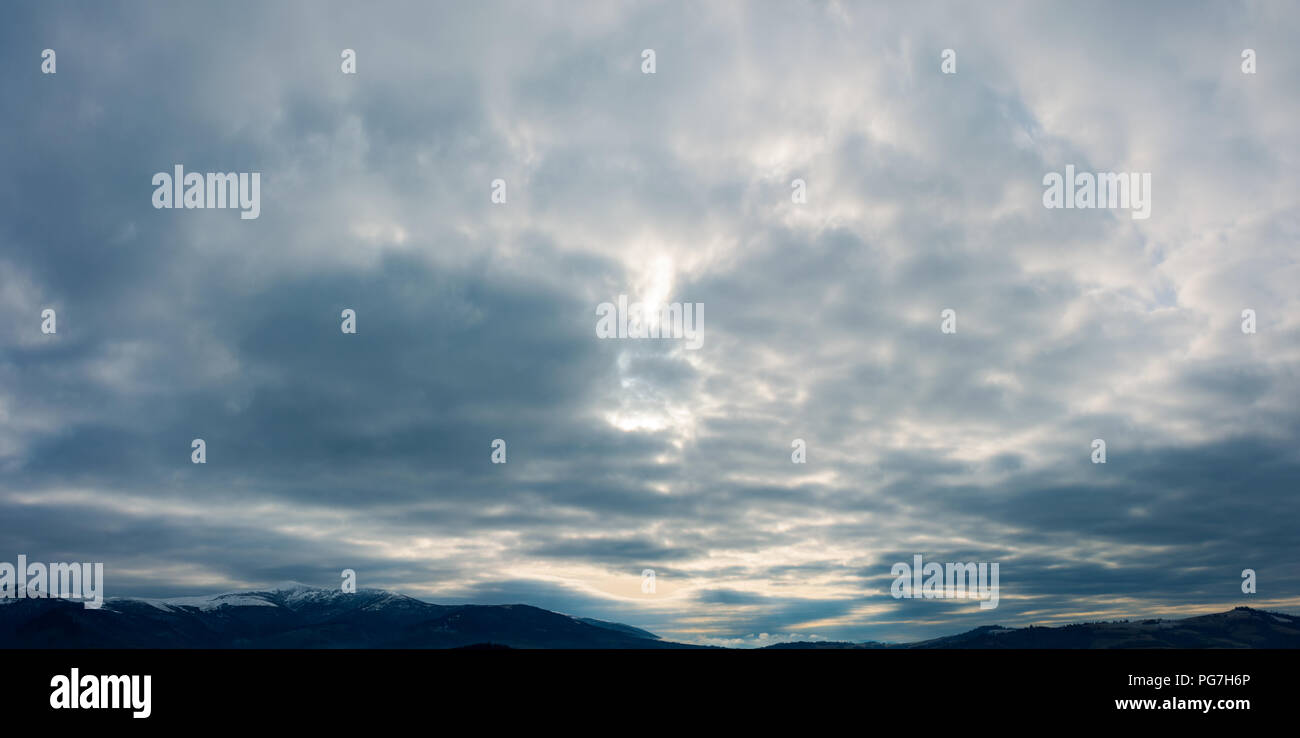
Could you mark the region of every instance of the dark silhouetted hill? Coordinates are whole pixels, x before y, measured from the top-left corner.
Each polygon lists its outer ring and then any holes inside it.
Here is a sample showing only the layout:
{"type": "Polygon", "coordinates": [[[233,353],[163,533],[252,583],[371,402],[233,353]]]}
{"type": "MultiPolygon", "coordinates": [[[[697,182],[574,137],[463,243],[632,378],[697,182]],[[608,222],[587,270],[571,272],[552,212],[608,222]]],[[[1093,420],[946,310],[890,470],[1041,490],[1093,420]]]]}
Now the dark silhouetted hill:
{"type": "Polygon", "coordinates": [[[961,634],[917,642],[900,644],[824,642],[783,643],[767,647],[775,649],[869,649],[1147,649],[1260,648],[1300,648],[1300,617],[1242,607],[1230,611],[1175,620],[1153,619],[1145,620],[1075,624],[1057,627],[1010,628],[999,626],[985,626],[961,634]]]}
{"type": "Polygon", "coordinates": [[[361,590],[351,594],[307,587],[158,600],[110,598],[99,610],[86,609],[78,602],[53,599],[0,599],[0,648],[427,648],[642,649],[685,648],[690,646],[662,641],[654,634],[626,625],[564,615],[527,605],[438,605],[379,590],[361,590]]]}

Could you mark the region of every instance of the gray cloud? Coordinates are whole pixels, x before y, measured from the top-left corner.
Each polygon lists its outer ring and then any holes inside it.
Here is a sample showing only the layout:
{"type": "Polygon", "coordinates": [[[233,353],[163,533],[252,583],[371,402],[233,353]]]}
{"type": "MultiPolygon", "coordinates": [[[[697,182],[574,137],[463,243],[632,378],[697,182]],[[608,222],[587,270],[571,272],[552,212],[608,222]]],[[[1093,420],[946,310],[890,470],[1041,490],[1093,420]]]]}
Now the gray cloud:
{"type": "Polygon", "coordinates": [[[372,585],[443,602],[520,602],[638,625],[677,639],[716,643],[792,637],[910,640],[989,623],[1021,624],[1257,606],[1300,608],[1295,539],[1298,418],[1297,182],[1295,9],[1254,3],[980,7],[815,2],[723,4],[289,4],[29,6],[12,9],[0,36],[4,176],[0,184],[0,550],[53,560],[104,560],[112,595],[174,596],[293,580],[331,586],[345,567],[372,585]],[[595,338],[595,306],[620,294],[705,304],[704,347],[595,338]],[[178,162],[193,171],[261,171],[262,216],[248,222],[227,211],[152,209],[150,177],[178,162]],[[1001,606],[890,598],[889,566],[920,552],[933,561],[1000,561],[1001,606]],[[1091,170],[1152,172],[1153,216],[1041,207],[1042,175],[1071,163],[1091,170]],[[340,49],[357,49],[358,75],[339,74],[340,49]],[[58,50],[58,74],[39,74],[40,49],[58,50]],[[1240,74],[1239,52],[1258,49],[1259,74],[1240,74]],[[1240,594],[1241,569],[1259,572],[1259,595],[1240,594]],[[58,334],[39,333],[42,308],[58,309],[58,334]],[[492,438],[508,440],[508,464],[489,464],[492,438]],[[958,310],[958,334],[938,332],[941,309],[958,310]],[[208,464],[188,463],[193,437],[208,441],[208,464]],[[1108,464],[1088,463],[1091,439],[1107,440],[1108,464]],[[490,204],[489,182],[507,179],[509,203],[490,204]],[[358,311],[358,334],[338,332],[343,307],[358,311]],[[958,50],[958,74],[938,72],[943,48],[958,50]],[[808,464],[790,464],[791,439],[808,441],[808,464]],[[657,50],[658,74],[640,74],[641,49],[657,50]],[[1237,328],[1245,307],[1260,315],[1256,336],[1237,328]],[[808,204],[789,201],[794,177],[807,180],[808,204]],[[657,571],[657,593],[640,592],[642,569],[657,571]]]}

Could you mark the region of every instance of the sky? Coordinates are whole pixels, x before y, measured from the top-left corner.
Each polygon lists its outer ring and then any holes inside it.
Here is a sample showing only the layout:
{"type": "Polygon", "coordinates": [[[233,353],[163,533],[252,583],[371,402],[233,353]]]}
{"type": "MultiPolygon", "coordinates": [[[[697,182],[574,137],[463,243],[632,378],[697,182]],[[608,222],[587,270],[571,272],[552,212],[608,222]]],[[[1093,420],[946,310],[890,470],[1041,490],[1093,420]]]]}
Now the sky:
{"type": "Polygon", "coordinates": [[[631,624],[679,641],[748,647],[783,640],[919,640],[978,627],[1209,613],[1241,605],[1300,613],[1300,266],[1300,100],[1299,6],[1283,2],[1124,3],[590,2],[169,4],[162,3],[16,3],[0,29],[0,560],[104,561],[107,596],[170,597],[301,583],[335,588],[348,568],[359,583],[441,603],[520,603],[631,624]],[[260,172],[260,216],[225,209],[155,209],[151,178],[180,164],[192,172],[260,172]],[[1070,165],[1087,172],[1151,173],[1150,218],[1121,209],[1046,209],[1043,178],[1070,165]],[[1000,603],[891,597],[892,565],[925,561],[999,563],[1000,603]],[[597,337],[597,307],[618,299],[703,304],[703,343],[597,337]],[[56,73],[41,73],[43,49],[57,51],[56,73]],[[206,441],[206,464],[191,463],[194,438],[206,441]],[[342,73],[342,49],[355,50],[356,74],[342,73]],[[342,310],[355,310],[356,334],[341,331],[342,310]],[[806,464],[792,463],[793,439],[805,440],[806,464]],[[1243,593],[1242,570],[1256,571],[1257,592],[1243,593]],[[1093,439],[1106,441],[1106,464],[1093,463],[1093,439]],[[491,463],[496,438],[506,441],[506,464],[491,463]],[[1255,50],[1256,73],[1243,73],[1242,50],[1255,50]],[[956,311],[956,333],[941,330],[944,309],[956,311]],[[57,315],[56,333],[42,332],[43,309],[57,315]],[[1242,332],[1244,309],[1256,311],[1256,332],[1242,332]],[[494,179],[505,180],[506,202],[492,202],[494,179]]]}

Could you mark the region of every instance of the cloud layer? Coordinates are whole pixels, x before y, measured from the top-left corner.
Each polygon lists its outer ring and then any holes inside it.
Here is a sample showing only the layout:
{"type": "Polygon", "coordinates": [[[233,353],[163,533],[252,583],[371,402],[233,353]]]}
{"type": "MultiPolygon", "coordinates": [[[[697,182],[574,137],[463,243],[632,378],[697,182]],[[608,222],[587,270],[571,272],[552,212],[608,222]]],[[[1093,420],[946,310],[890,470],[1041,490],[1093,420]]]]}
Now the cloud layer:
{"type": "Polygon", "coordinates": [[[519,602],[637,625],[674,639],[733,644],[799,638],[910,640],[995,622],[1011,625],[1225,609],[1236,604],[1299,609],[1300,316],[1297,9],[1281,4],[963,4],[559,2],[461,5],[230,3],[205,8],[134,4],[14,7],[0,32],[0,160],[0,550],[49,561],[105,561],[109,595],[176,596],[295,580],[330,586],[350,567],[362,583],[442,602],[519,602]],[[890,566],[919,552],[928,560],[1001,562],[1001,605],[890,598],[890,566]],[[261,217],[251,221],[225,210],[154,210],[150,177],[179,163],[193,171],[261,171],[261,217]],[[1085,171],[1152,172],[1152,217],[1133,221],[1124,210],[1045,210],[1042,177],[1070,163],[1085,171]],[[704,345],[595,338],[595,307],[618,296],[705,304],[704,345]],[[492,438],[508,441],[508,464],[490,464],[492,438]],[[190,464],[190,439],[207,440],[207,464],[190,464]],[[40,74],[41,49],[57,50],[57,75],[40,74]],[[340,73],[341,49],[357,50],[357,75],[340,73]],[[42,309],[57,310],[58,334],[40,333],[42,309]],[[1090,463],[1091,439],[1106,439],[1107,464],[1090,463]],[[1258,595],[1241,594],[1244,568],[1258,571],[1258,595]],[[790,463],[792,439],[807,440],[807,464],[790,463]],[[342,309],[357,311],[357,334],[339,332],[342,309]],[[1243,48],[1257,50],[1258,74],[1241,73],[1243,48]],[[957,310],[957,334],[939,332],[944,308],[957,310]],[[508,203],[490,202],[490,181],[507,181],[508,203]],[[1239,330],[1245,308],[1258,312],[1257,334],[1239,330]],[[957,52],[957,74],[939,70],[945,48],[957,52]],[[791,202],[793,179],[807,181],[807,203],[791,202]],[[656,74],[640,73],[645,48],[656,50],[656,74]],[[656,593],[640,591],[645,568],[656,570],[656,593]]]}

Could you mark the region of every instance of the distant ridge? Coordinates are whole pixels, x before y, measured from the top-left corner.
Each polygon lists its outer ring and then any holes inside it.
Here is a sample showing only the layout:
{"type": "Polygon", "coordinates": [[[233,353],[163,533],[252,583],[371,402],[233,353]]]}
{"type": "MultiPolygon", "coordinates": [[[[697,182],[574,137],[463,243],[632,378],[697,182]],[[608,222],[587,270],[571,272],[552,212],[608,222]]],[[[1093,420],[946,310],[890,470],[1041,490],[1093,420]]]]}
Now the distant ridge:
{"type": "Polygon", "coordinates": [[[806,642],[774,644],[769,649],[1120,649],[1232,648],[1243,649],[1281,648],[1286,649],[1300,648],[1300,617],[1243,607],[1239,607],[1229,611],[1174,620],[1160,619],[1074,624],[1056,627],[1008,628],[994,625],[980,627],[962,634],[903,644],[827,642],[806,642]]]}

